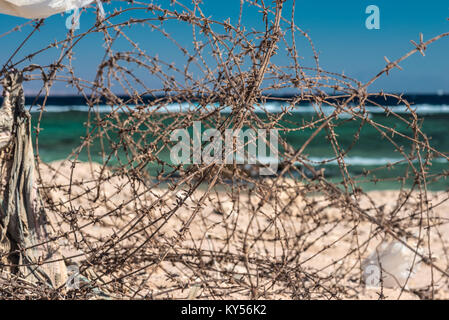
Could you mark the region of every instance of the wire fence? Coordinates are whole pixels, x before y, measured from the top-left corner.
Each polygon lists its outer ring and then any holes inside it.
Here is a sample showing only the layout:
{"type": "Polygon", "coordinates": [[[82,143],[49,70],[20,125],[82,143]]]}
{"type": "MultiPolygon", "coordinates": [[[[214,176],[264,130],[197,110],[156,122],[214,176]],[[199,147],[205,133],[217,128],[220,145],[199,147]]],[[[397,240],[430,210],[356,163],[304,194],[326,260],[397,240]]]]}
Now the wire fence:
{"type": "MultiPolygon", "coordinates": [[[[200,2],[174,1],[169,4],[133,1],[103,18],[97,9],[97,23],[78,31],[69,29],[65,38],[44,46],[38,51],[26,52],[26,44],[46,22],[34,20],[0,35],[0,40],[18,32],[28,30],[26,39],[3,65],[0,79],[6,79],[13,70],[21,70],[25,81],[40,82],[41,88],[32,107],[40,110],[34,124],[35,180],[50,227],[48,238],[32,247],[53,245],[59,252],[58,258],[43,257],[33,265],[62,263],[73,285],[67,286],[66,281],[51,285],[26,277],[13,257],[32,248],[20,245],[3,247],[0,297],[7,298],[83,299],[88,298],[178,299],[189,298],[212,299],[234,298],[269,299],[340,299],[366,297],[364,260],[382,242],[395,241],[403,245],[413,258],[409,271],[420,263],[422,276],[418,287],[409,286],[413,273],[388,297],[397,298],[406,295],[421,298],[445,297],[448,291],[447,218],[440,213],[448,208],[448,192],[430,192],[432,184],[447,178],[447,170],[431,169],[435,159],[449,160],[448,154],[438,150],[421,128],[422,120],[408,101],[399,95],[369,91],[370,86],[411,55],[423,53],[434,42],[449,35],[445,33],[425,41],[422,37],[403,57],[389,62],[370,81],[364,82],[321,69],[317,52],[309,35],[294,22],[295,1],[241,1],[239,16],[223,21],[209,19],[200,2]],[[193,128],[199,122],[204,130],[213,129],[224,137],[227,130],[278,130],[279,138],[274,146],[268,136],[263,140],[269,148],[278,148],[278,168],[270,175],[257,174],[269,164],[259,161],[249,164],[215,160],[175,164],[169,156],[177,144],[170,136],[176,130],[193,128]],[[47,100],[54,85],[63,83],[86,100],[85,134],[78,145],[64,160],[45,164],[40,158],[41,120],[46,118],[47,100]],[[387,143],[402,158],[398,162],[354,173],[346,160],[347,154],[358,144],[362,130],[372,130],[374,137],[387,143]],[[85,38],[101,34],[104,54],[93,79],[84,78],[76,67],[77,47],[85,38]],[[133,28],[144,28],[177,49],[177,64],[146,52],[133,38],[133,28]],[[334,156],[322,161],[310,157],[308,148],[318,140],[329,147],[334,156]],[[365,191],[363,185],[387,180],[398,182],[398,191],[365,191]],[[292,120],[291,113],[305,104],[314,106],[314,115],[299,122],[292,120]],[[382,110],[401,126],[387,125],[370,116],[367,106],[382,110]],[[339,131],[349,122],[358,124],[349,143],[342,144],[339,131]],[[408,111],[406,116],[378,102],[380,97],[405,105],[408,111]],[[287,138],[294,133],[308,134],[301,146],[293,146],[287,138]],[[248,9],[260,14],[259,24],[249,25],[244,19],[248,9]],[[173,26],[192,31],[188,40],[168,32],[173,26]],[[331,178],[323,168],[329,161],[337,164],[337,174],[331,178]],[[404,168],[387,178],[376,176],[379,171],[399,167],[404,168]],[[275,112],[267,108],[267,101],[276,101],[284,106],[275,112]],[[315,57],[310,63],[303,63],[304,51],[315,57]],[[108,105],[107,110],[99,110],[98,105],[108,105]]],[[[8,187],[14,146],[2,151],[3,193],[8,187]]],[[[2,210],[3,242],[11,234],[2,210]]],[[[386,289],[382,283],[372,298],[385,298],[386,289]]],[[[248,150],[253,136],[244,141],[248,150]]],[[[188,144],[187,149],[194,153],[195,146],[188,144]]]]}

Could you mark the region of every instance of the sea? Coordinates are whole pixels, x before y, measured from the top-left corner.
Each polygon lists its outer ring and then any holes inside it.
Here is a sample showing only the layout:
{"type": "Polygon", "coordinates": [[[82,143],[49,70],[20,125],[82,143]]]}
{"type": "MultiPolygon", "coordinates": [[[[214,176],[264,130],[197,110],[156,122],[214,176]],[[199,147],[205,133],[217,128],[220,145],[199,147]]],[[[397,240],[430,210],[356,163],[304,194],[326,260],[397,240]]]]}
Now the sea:
{"type": "MultiPolygon", "coordinates": [[[[413,170],[421,165],[416,157],[407,162],[397,148],[401,147],[406,155],[412,152],[412,143],[403,136],[413,137],[415,133],[405,120],[412,120],[412,114],[405,105],[398,104],[392,99],[380,97],[372,99],[394,112],[396,116],[373,104],[365,106],[367,118],[378,124],[377,128],[365,123],[360,130],[363,121],[343,112],[333,123],[341,152],[345,152],[344,161],[348,167],[342,171],[341,162],[335,156],[335,149],[327,138],[327,130],[322,130],[303,151],[303,159],[310,165],[318,169],[324,168],[325,175],[331,180],[340,183],[350,175],[355,184],[365,189],[396,189],[404,187],[412,187],[416,182],[413,170]],[[379,131],[383,127],[395,128],[399,134],[383,136],[379,131]]],[[[41,117],[38,150],[40,159],[47,162],[66,159],[80,144],[87,131],[86,125],[88,118],[89,110],[83,98],[70,96],[56,96],[47,98],[45,110],[41,117]]],[[[440,173],[449,173],[449,164],[444,155],[449,156],[449,95],[414,94],[402,96],[413,104],[411,108],[416,112],[420,129],[430,140],[431,146],[442,154],[432,154],[432,160],[427,169],[427,187],[431,190],[449,190],[449,179],[440,173]]],[[[309,138],[315,129],[296,130],[301,126],[318,118],[318,110],[327,116],[334,111],[334,107],[325,107],[303,102],[290,109],[279,125],[293,130],[279,134],[294,148],[298,150],[309,138]]],[[[254,106],[262,118],[284,111],[287,105],[279,99],[270,99],[254,106]]],[[[85,150],[79,154],[78,161],[92,160],[102,163],[106,156],[101,151],[99,144],[94,141],[90,148],[90,155],[85,150]]],[[[186,103],[172,103],[158,109],[159,114],[178,112],[193,111],[199,106],[186,103]]],[[[40,116],[39,107],[29,106],[42,104],[42,98],[26,97],[26,103],[31,113],[34,128],[40,116]]],[[[113,107],[101,103],[93,108],[100,115],[107,115],[113,107]]],[[[149,170],[154,173],[158,172],[160,165],[156,163],[149,163],[149,170]]],[[[164,151],[159,156],[169,162],[169,153],[164,151]]],[[[225,107],[220,110],[223,115],[230,112],[231,107],[225,107]]],[[[109,159],[109,164],[114,165],[114,159],[109,159]]],[[[266,163],[274,160],[265,158],[266,163]]],[[[33,129],[33,137],[37,133],[33,129]]],[[[424,150],[421,155],[426,156],[424,150]]]]}

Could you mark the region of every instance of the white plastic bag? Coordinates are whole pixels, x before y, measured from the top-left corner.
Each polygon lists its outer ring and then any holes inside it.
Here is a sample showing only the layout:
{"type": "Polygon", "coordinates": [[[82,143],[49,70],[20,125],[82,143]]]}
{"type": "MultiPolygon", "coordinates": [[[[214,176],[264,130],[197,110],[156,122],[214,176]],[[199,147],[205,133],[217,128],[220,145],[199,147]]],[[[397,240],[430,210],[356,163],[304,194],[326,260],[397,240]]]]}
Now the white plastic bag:
{"type": "Polygon", "coordinates": [[[31,19],[44,18],[56,14],[83,7],[94,1],[95,0],[0,0],[0,13],[31,19]]]}
{"type": "Polygon", "coordinates": [[[396,288],[403,287],[416,272],[419,266],[421,260],[419,256],[414,257],[416,254],[399,241],[393,241],[388,243],[383,243],[376,248],[371,254],[362,264],[362,268],[364,272],[365,283],[367,287],[380,287],[382,278],[383,286],[389,288],[396,288]]]}

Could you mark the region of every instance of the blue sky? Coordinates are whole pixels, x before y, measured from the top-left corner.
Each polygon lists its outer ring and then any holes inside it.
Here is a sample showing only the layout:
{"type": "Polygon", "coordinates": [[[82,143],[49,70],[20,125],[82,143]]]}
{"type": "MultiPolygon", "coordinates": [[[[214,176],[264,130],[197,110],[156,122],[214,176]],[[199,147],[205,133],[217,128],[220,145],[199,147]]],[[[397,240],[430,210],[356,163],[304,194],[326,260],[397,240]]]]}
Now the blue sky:
{"type": "MultiPolygon", "coordinates": [[[[295,21],[301,28],[309,33],[320,56],[320,64],[323,69],[334,72],[343,72],[362,81],[366,81],[373,77],[385,64],[383,57],[386,56],[391,60],[398,58],[413,48],[409,40],[419,40],[419,33],[423,32],[425,41],[438,34],[449,31],[449,2],[445,0],[415,1],[397,0],[384,0],[306,1],[296,0],[295,21]],[[380,7],[380,30],[368,30],[365,26],[366,13],[365,8],[372,4],[380,7]]],[[[449,92],[449,38],[445,38],[429,47],[424,58],[418,54],[401,63],[403,71],[395,70],[387,77],[381,78],[371,87],[371,91],[382,89],[392,92],[425,93],[449,92]]],[[[95,68],[103,52],[101,35],[95,34],[83,40],[75,50],[75,64],[79,76],[92,79],[95,74],[95,68]]],[[[148,28],[141,27],[126,31],[127,35],[142,46],[148,54],[162,57],[181,65],[183,60],[174,53],[173,45],[150,32],[148,28]]],[[[64,38],[66,33],[65,22],[68,15],[56,15],[46,19],[45,24],[30,40],[17,57],[23,57],[25,53],[44,47],[50,43],[64,38]]],[[[220,1],[216,0],[204,0],[203,8],[206,15],[218,20],[231,18],[231,22],[235,22],[238,16],[239,0],[220,1]]],[[[22,31],[0,38],[0,63],[3,65],[9,55],[26,36],[32,28],[26,26],[22,31]]],[[[0,14],[0,35],[27,20],[0,14]]],[[[181,41],[191,41],[191,30],[181,25],[167,25],[167,30],[181,41]]],[[[256,28],[260,27],[260,14],[255,10],[247,8],[244,12],[246,26],[256,28]]],[[[90,8],[81,15],[81,33],[94,24],[94,9],[90,8]]],[[[299,41],[299,49],[305,66],[313,66],[311,58],[312,53],[304,43],[299,41]]],[[[35,62],[42,63],[54,59],[59,52],[53,51],[36,58],[35,62]]],[[[104,5],[106,12],[111,12],[124,3],[114,2],[104,5]]],[[[63,86],[56,86],[53,94],[70,93],[70,89],[63,86]]],[[[139,12],[132,12],[127,15],[141,17],[149,13],[139,12]]],[[[157,79],[146,79],[149,85],[158,86],[157,79]]],[[[27,84],[27,92],[31,93],[36,89],[33,84],[27,84]]],[[[288,0],[285,12],[289,14],[288,10],[292,1],[288,0]]],[[[117,49],[125,49],[125,45],[121,48],[118,42],[117,49]]],[[[164,0],[159,2],[170,3],[164,0]]]]}

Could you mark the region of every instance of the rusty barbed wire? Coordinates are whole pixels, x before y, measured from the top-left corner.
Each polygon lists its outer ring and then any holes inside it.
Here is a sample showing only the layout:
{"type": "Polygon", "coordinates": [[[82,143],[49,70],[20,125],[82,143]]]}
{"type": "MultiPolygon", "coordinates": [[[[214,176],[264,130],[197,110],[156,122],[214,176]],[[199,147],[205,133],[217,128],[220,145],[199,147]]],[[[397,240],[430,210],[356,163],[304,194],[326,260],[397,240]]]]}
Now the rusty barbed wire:
{"type": "MultiPolygon", "coordinates": [[[[48,241],[59,245],[65,265],[79,268],[81,279],[79,289],[51,288],[28,282],[16,274],[3,272],[0,278],[0,298],[22,298],[73,299],[96,298],[154,299],[171,298],[332,299],[357,298],[364,294],[362,260],[383,240],[394,239],[409,248],[426,267],[426,282],[419,291],[405,286],[390,298],[399,298],[404,294],[422,298],[446,297],[448,290],[448,241],[443,232],[448,218],[438,214],[436,209],[448,207],[448,192],[430,192],[429,185],[448,176],[447,170],[430,171],[434,158],[449,160],[448,154],[434,146],[421,128],[421,118],[403,96],[381,92],[368,93],[369,86],[413,54],[422,53],[434,42],[449,35],[444,33],[426,41],[422,38],[409,53],[391,62],[387,57],[385,67],[367,83],[322,69],[312,39],[294,21],[294,1],[285,9],[285,1],[241,1],[238,22],[213,20],[203,12],[201,1],[172,1],[168,5],[134,1],[102,18],[83,32],[68,31],[66,37],[29,54],[21,43],[0,71],[1,79],[13,68],[22,70],[27,80],[41,83],[41,89],[31,107],[40,107],[34,129],[38,183],[54,233],[48,241]],[[175,144],[169,137],[173,130],[191,128],[196,120],[205,128],[217,128],[223,135],[226,129],[279,129],[280,163],[278,173],[266,178],[253,173],[264,164],[251,165],[210,163],[185,166],[173,164],[166,156],[175,144]],[[85,99],[88,109],[85,125],[86,132],[79,144],[64,160],[48,163],[41,161],[39,140],[51,88],[57,83],[65,83],[85,99]],[[361,132],[368,127],[402,157],[400,161],[355,173],[351,171],[344,157],[358,144],[361,132]],[[97,67],[94,79],[84,79],[73,64],[80,41],[94,34],[102,34],[104,55],[97,67]],[[132,37],[132,28],[147,28],[178,49],[182,62],[176,64],[146,52],[132,37]],[[391,180],[402,185],[398,191],[390,191],[391,204],[363,189],[364,184],[391,180]],[[318,161],[308,155],[308,147],[319,138],[330,146],[334,156],[318,161]],[[387,125],[370,116],[366,106],[378,108],[400,123],[406,130],[387,125]],[[343,145],[338,130],[350,121],[358,123],[350,145],[343,145]],[[305,104],[314,106],[314,116],[299,123],[290,114],[305,104]],[[165,28],[169,23],[191,29],[191,40],[179,39],[165,28]],[[261,13],[260,27],[244,25],[244,8],[261,13]],[[409,114],[405,116],[380,103],[378,96],[406,106],[409,114]],[[288,141],[288,133],[310,133],[298,149],[288,141]],[[407,167],[402,173],[388,178],[376,177],[376,173],[401,165],[407,167]],[[324,165],[337,162],[338,178],[327,175],[324,165]],[[307,51],[313,56],[313,66],[302,64],[299,55],[307,51]],[[266,101],[282,102],[283,108],[274,112],[266,108],[266,101]],[[35,62],[43,56],[50,62],[45,65],[35,62]],[[149,77],[160,86],[148,86],[149,77]],[[109,106],[109,110],[100,112],[99,105],[109,106]],[[170,106],[183,105],[176,113],[170,106]],[[127,48],[118,51],[117,42],[127,48]],[[306,42],[309,48],[296,47],[306,42]]],[[[34,21],[25,43],[46,21],[34,21]]],[[[29,22],[1,35],[6,37],[20,29],[29,30],[29,22]]]]}

